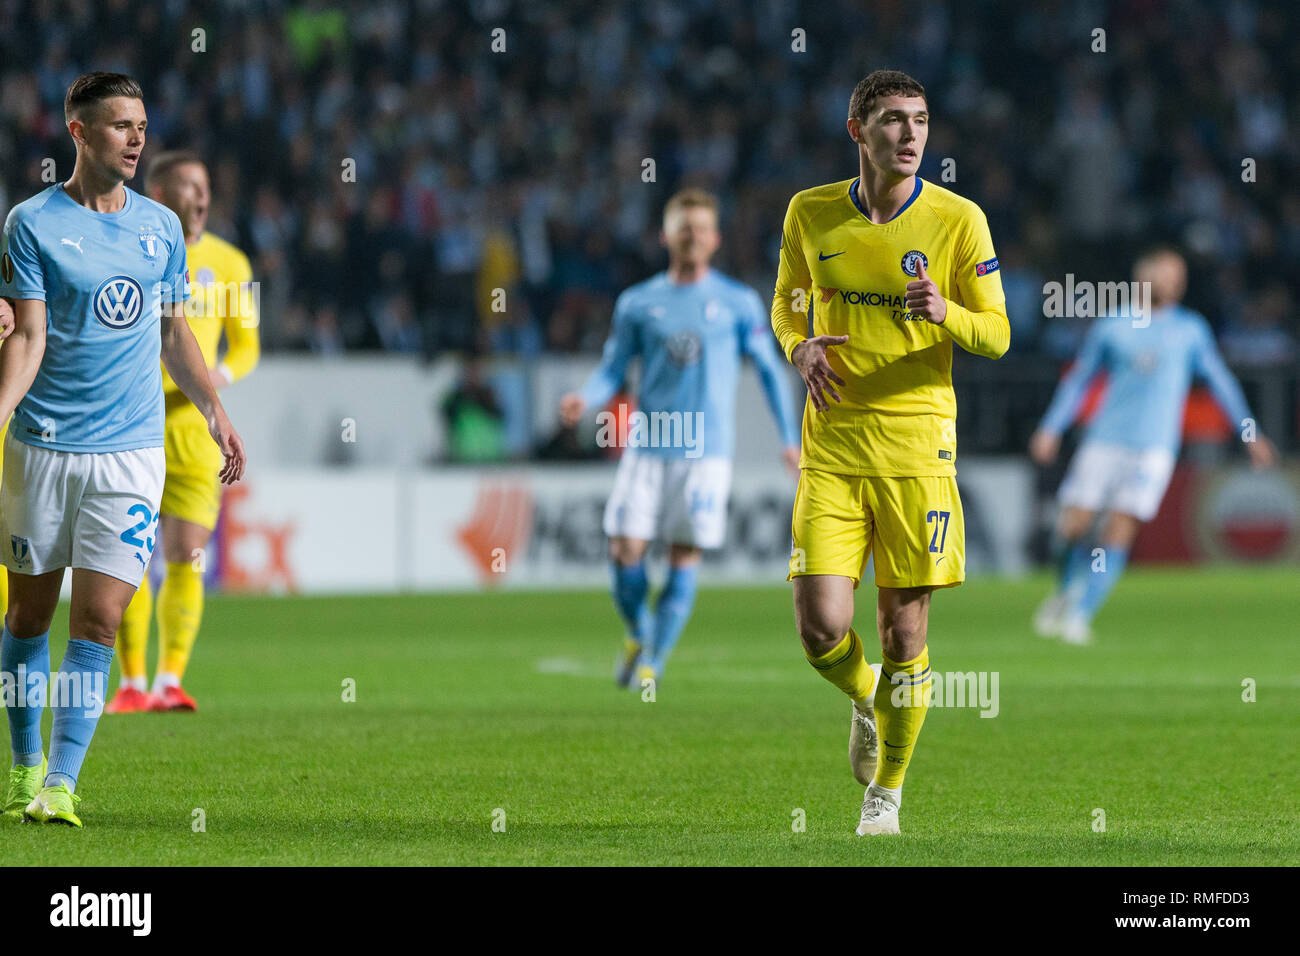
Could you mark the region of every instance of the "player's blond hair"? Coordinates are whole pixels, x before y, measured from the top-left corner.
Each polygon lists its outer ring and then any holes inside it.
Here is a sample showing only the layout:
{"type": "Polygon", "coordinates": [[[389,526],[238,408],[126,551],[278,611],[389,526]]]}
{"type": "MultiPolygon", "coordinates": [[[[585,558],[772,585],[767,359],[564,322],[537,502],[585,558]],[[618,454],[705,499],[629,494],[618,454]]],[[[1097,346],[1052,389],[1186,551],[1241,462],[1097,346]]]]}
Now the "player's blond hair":
{"type": "Polygon", "coordinates": [[[673,213],[690,208],[707,208],[713,212],[716,218],[718,214],[719,206],[717,197],[703,189],[695,188],[687,188],[676,193],[670,198],[664,208],[663,219],[665,224],[673,213]]]}
{"type": "Polygon", "coordinates": [[[206,164],[198,153],[190,150],[173,150],[158,154],[152,161],[148,168],[146,182],[146,189],[151,190],[161,187],[173,170],[182,165],[197,164],[206,168],[206,164]]]}

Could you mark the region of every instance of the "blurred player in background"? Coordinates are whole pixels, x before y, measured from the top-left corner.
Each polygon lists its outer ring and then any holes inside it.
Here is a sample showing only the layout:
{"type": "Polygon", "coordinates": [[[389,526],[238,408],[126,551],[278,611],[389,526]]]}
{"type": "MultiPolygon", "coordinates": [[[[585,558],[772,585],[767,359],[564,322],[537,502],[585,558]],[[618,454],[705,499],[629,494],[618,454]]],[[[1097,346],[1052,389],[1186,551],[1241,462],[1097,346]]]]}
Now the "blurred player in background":
{"type": "Polygon", "coordinates": [[[820,674],[851,698],[850,764],[856,779],[866,787],[857,834],[898,833],[903,778],[927,712],[932,685],[927,642],[929,603],[933,589],[956,586],[964,580],[964,524],[955,473],[956,407],[951,375],[953,342],[974,354],[998,359],[1009,348],[1010,333],[997,261],[985,216],[975,204],[916,175],[928,137],[928,103],[923,86],[903,72],[878,70],[861,81],[852,93],[846,127],[858,151],[860,177],[802,191],[793,197],[786,215],[771,319],[778,341],[809,387],[803,422],[802,473],[794,506],[790,573],[797,626],[807,659],[820,674]],[[874,557],[882,662],[878,670],[866,664],[863,644],[853,628],[855,594],[869,555],[874,557]],[[808,337],[807,307],[813,308],[813,337],[808,337]],[[878,766],[878,738],[886,750],[878,766]]]}
{"type": "Polygon", "coordinates": [[[734,446],[735,403],[742,357],[753,359],[784,446],[783,459],[793,475],[797,471],[798,447],[792,400],[760,297],[752,289],[710,268],[709,261],[720,245],[717,200],[705,191],[687,189],[673,196],[665,207],[661,240],[669,252],[669,269],[625,290],[616,301],[611,332],[599,364],[580,391],[563,397],[560,414],[565,425],[574,426],[588,409],[601,409],[621,385],[632,357],[642,359],[637,411],[648,416],[677,415],[684,441],[657,447],[627,447],[619,463],[602,524],[610,542],[613,599],[628,629],[616,676],[620,687],[658,678],[691,613],[702,550],[720,548],[724,542],[734,446]],[[645,556],[649,542],[659,538],[669,543],[669,571],[654,610],[650,613],[645,556]],[[692,437],[695,422],[702,428],[692,437]]]}
{"type": "Polygon", "coordinates": [[[1058,493],[1060,511],[1053,547],[1058,574],[1057,590],[1041,604],[1034,618],[1035,629],[1043,636],[1059,636],[1068,643],[1082,644],[1090,641],[1092,620],[1123,573],[1139,525],[1155,517],[1172,475],[1180,446],[1185,402],[1194,376],[1202,376],[1242,439],[1255,467],[1266,467],[1276,461],[1276,450],[1268,439],[1254,431],[1252,415],[1239,386],[1219,355],[1210,326],[1202,315],[1180,305],[1188,277],[1184,257],[1169,247],[1155,247],[1135,262],[1134,279],[1150,286],[1151,315],[1138,319],[1130,315],[1114,315],[1097,320],[1086,335],[1078,359],[1061,382],[1030,443],[1030,455],[1038,465],[1050,465],[1057,456],[1061,436],[1074,420],[1093,375],[1104,369],[1109,376],[1105,399],[1089,425],[1058,493]],[[1105,512],[1099,536],[1092,537],[1094,518],[1105,512]],[[1094,564],[1093,549],[1103,550],[1104,563],[1094,564]]]}
{"type": "MultiPolygon", "coordinates": [[[[204,602],[203,555],[216,524],[221,502],[221,453],[209,437],[205,418],[164,370],[166,476],[160,510],[160,537],[166,568],[156,601],[161,653],[151,693],[146,691],[146,654],[154,601],[147,575],[124,614],[118,636],[121,647],[121,687],[107,708],[108,713],[155,711],[195,711],[197,704],[181,685],[200,626],[204,602]]],[[[184,311],[203,355],[213,389],[221,389],[247,375],[259,360],[258,315],[249,260],[237,247],[205,230],[211,198],[208,170],[198,155],[177,150],[158,155],[148,168],[148,196],[175,211],[183,226],[193,293],[184,311]],[[218,359],[223,330],[227,346],[224,358],[218,359]]]]}
{"type": "Polygon", "coordinates": [[[173,211],[123,186],[134,175],[145,143],[147,119],[138,82],[120,73],[89,73],[78,78],[66,93],[65,118],[77,152],[72,175],[13,208],[6,220],[0,257],[0,294],[15,301],[16,328],[0,351],[0,421],[14,415],[5,437],[4,481],[0,488],[0,537],[11,590],[0,649],[0,668],[6,675],[50,673],[48,637],[67,567],[73,568],[67,649],[48,690],[53,717],[47,766],[40,733],[44,704],[16,706],[5,696],[13,756],[4,816],[81,826],[74,789],[101,712],[119,621],[144,576],[154,547],[164,476],[164,413],[159,357],[183,391],[202,409],[210,437],[223,452],[222,480],[238,481],[245,465],[242,444],[225,414],[183,312],[189,292],[184,231],[173,211]]]}

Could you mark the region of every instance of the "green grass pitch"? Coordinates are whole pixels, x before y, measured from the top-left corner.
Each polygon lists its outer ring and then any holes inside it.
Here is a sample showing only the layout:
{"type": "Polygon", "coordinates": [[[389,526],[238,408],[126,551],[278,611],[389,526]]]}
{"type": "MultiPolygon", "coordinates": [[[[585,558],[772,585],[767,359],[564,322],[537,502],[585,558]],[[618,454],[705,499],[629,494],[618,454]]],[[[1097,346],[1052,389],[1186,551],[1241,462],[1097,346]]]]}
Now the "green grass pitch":
{"type": "MultiPolygon", "coordinates": [[[[1136,865],[1287,864],[1299,857],[1296,742],[1300,737],[1300,588],[1296,568],[1191,571],[1138,569],[1126,577],[1097,621],[1094,647],[1076,648],[1035,638],[1026,623],[1047,582],[978,580],[935,596],[929,641],[935,671],[998,671],[1000,713],[990,720],[969,707],[931,709],[908,775],[899,839],[854,836],[861,793],[846,765],[847,702],[803,661],[793,629],[788,587],[705,591],[652,704],[614,688],[609,674],[621,633],[607,594],[594,592],[304,599],[212,598],[187,685],[201,703],[199,714],[104,717],[79,784],[84,831],[14,823],[0,828],[7,865],[450,864],[959,864],[1136,865]],[[1242,702],[1246,678],[1256,681],[1256,702],[1242,702]],[[356,702],[342,700],[348,678],[355,680],[356,702]],[[1096,809],[1105,813],[1105,832],[1094,831],[1096,809]]],[[[859,606],[860,631],[874,635],[872,610],[859,606]]],[[[59,661],[66,611],[56,618],[54,660],[59,661]]]]}

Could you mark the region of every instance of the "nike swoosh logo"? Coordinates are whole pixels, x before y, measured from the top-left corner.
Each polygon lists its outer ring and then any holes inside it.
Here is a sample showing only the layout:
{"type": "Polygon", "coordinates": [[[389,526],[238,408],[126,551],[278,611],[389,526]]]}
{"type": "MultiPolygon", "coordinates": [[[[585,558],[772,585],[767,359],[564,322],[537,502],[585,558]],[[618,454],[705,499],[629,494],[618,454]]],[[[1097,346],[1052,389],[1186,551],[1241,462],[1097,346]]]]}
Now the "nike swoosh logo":
{"type": "Polygon", "coordinates": [[[822,261],[844,254],[847,250],[829,255],[822,254],[819,250],[819,260],[822,261]]]}
{"type": "Polygon", "coordinates": [[[891,744],[887,741],[884,741],[885,746],[890,747],[897,749],[902,749],[907,745],[897,745],[891,744]]]}
{"type": "Polygon", "coordinates": [[[936,561],[936,566],[944,560],[944,557],[942,557],[938,559],[936,561]]]}

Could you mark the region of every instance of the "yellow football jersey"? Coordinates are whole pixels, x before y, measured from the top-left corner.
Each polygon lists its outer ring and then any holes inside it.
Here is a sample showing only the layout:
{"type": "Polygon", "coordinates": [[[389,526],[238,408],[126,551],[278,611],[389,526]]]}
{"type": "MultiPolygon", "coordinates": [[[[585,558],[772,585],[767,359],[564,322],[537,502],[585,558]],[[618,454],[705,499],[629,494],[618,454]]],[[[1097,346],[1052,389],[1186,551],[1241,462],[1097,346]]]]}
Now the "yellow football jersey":
{"type": "Polygon", "coordinates": [[[846,384],[835,388],[844,400],[821,413],[807,400],[802,427],[802,467],[853,475],[908,477],[955,475],[956,443],[956,402],[951,380],[952,342],[973,353],[997,359],[1008,350],[1010,334],[998,264],[985,217],[976,204],[917,176],[915,192],[899,213],[885,223],[873,223],[857,205],[856,178],[805,190],[793,196],[786,215],[772,314],[773,329],[787,357],[808,335],[808,320],[797,306],[811,304],[814,335],[849,335],[848,343],[828,349],[828,362],[846,384]],[[905,305],[905,285],[916,278],[917,258],[949,304],[942,326],[912,315],[905,305]]]}
{"type": "MultiPolygon", "coordinates": [[[[260,355],[257,300],[252,291],[252,272],[248,258],[234,245],[205,231],[195,242],[187,245],[187,262],[191,286],[191,297],[186,304],[186,315],[208,368],[217,368],[219,346],[223,330],[227,340],[227,350],[221,364],[232,383],[249,373],[257,363],[260,355]]],[[[176,416],[202,424],[203,420],[197,409],[183,394],[164,368],[163,383],[165,402],[169,425],[177,421],[176,416]]]]}

